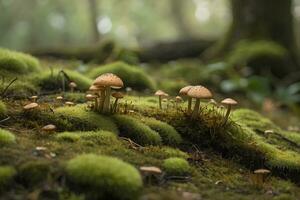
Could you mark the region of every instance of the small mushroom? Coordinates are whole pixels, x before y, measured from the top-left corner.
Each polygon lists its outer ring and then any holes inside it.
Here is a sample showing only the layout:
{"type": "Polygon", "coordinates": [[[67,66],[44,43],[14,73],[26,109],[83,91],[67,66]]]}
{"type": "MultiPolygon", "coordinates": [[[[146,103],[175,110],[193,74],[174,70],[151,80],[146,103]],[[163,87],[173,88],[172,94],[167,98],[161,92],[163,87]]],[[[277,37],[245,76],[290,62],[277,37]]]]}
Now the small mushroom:
{"type": "Polygon", "coordinates": [[[56,130],[56,126],[52,124],[48,124],[50,125],[47,125],[43,127],[42,126],[42,131],[49,133],[51,133],[55,131],[56,130]]]}
{"type": "Polygon", "coordinates": [[[194,86],[188,85],[190,86],[186,86],[181,89],[180,88],[179,94],[182,96],[187,96],[188,98],[188,113],[192,112],[191,111],[192,102],[192,98],[188,96],[187,95],[188,91],[194,86]]]}
{"type": "Polygon", "coordinates": [[[270,170],[264,169],[258,169],[254,171],[255,179],[255,183],[259,186],[263,185],[263,182],[264,184],[266,177],[269,176],[267,175],[271,173],[270,170]]]}
{"type": "Polygon", "coordinates": [[[22,108],[25,110],[32,110],[38,107],[39,105],[36,103],[30,103],[26,105],[22,108]]]}
{"type": "Polygon", "coordinates": [[[64,103],[68,106],[73,106],[75,104],[73,103],[74,102],[68,101],[64,103]]]}
{"type": "Polygon", "coordinates": [[[209,103],[215,106],[217,106],[218,105],[216,101],[214,99],[210,99],[209,103]]]}
{"type": "Polygon", "coordinates": [[[159,108],[162,109],[162,97],[166,97],[169,96],[169,95],[161,90],[157,90],[159,91],[156,91],[154,95],[157,96],[158,96],[159,100],[159,108]]]}
{"type": "Polygon", "coordinates": [[[182,102],[183,102],[183,100],[180,96],[176,96],[175,98],[176,104],[176,110],[178,108],[178,104],[182,102]]]}
{"type": "Polygon", "coordinates": [[[264,133],[266,137],[268,137],[275,132],[272,130],[265,130],[264,133]]]}
{"type": "Polygon", "coordinates": [[[118,100],[123,98],[124,96],[124,94],[120,92],[115,92],[113,93],[112,94],[112,95],[115,99],[115,103],[114,101],[112,112],[116,112],[117,108],[117,106],[118,100]]]}
{"type": "Polygon", "coordinates": [[[199,85],[198,86],[194,86],[188,90],[188,91],[187,95],[192,98],[195,98],[196,100],[196,101],[193,112],[192,113],[192,118],[196,118],[198,116],[200,105],[200,99],[211,99],[213,95],[212,94],[206,87],[199,85]]]}
{"type": "Polygon", "coordinates": [[[104,97],[104,92],[104,88],[101,88],[94,85],[92,85],[91,87],[90,85],[89,92],[90,92],[96,96],[95,101],[95,110],[98,111],[102,110],[102,106],[100,109],[100,104],[99,99],[100,101],[101,93],[102,93],[102,94],[104,97]],[[102,92],[101,91],[103,91],[103,92],[102,92]]]}
{"type": "Polygon", "coordinates": [[[34,95],[36,96],[31,96],[30,99],[34,102],[36,102],[38,98],[38,96],[34,95]]]}
{"type": "Polygon", "coordinates": [[[227,106],[227,110],[224,118],[225,119],[224,122],[224,126],[227,122],[231,111],[231,107],[234,105],[237,105],[237,101],[233,99],[229,98],[227,98],[221,101],[222,104],[227,106]]]}
{"type": "Polygon", "coordinates": [[[143,175],[144,179],[147,183],[151,183],[153,178],[156,182],[157,181],[159,180],[159,176],[162,174],[162,170],[160,168],[153,166],[144,166],[140,167],[141,174],[143,175]]]}
{"type": "Polygon", "coordinates": [[[105,95],[103,89],[101,95],[100,99],[101,103],[101,108],[103,104],[103,111],[104,113],[108,113],[109,111],[110,100],[111,88],[115,89],[119,89],[123,87],[124,85],[122,79],[115,75],[116,74],[109,73],[105,73],[96,78],[92,85],[94,85],[98,87],[103,87],[105,90],[105,95]]]}
{"type": "Polygon", "coordinates": [[[74,90],[77,86],[77,84],[76,83],[72,81],[72,82],[69,83],[69,87],[70,87],[72,94],[74,91],[74,90]]]}
{"type": "Polygon", "coordinates": [[[58,96],[57,95],[56,100],[61,101],[64,99],[62,96],[58,96]]]}

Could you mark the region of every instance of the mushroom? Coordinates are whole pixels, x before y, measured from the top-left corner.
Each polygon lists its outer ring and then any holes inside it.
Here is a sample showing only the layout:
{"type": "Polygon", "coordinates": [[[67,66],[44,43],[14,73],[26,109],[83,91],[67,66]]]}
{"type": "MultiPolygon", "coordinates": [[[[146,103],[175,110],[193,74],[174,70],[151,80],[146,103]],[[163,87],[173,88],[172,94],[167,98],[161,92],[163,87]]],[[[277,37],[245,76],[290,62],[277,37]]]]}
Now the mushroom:
{"type": "Polygon", "coordinates": [[[57,95],[56,100],[60,101],[64,99],[62,96],[58,96],[57,95]]]}
{"type": "Polygon", "coordinates": [[[146,182],[151,183],[152,178],[155,178],[156,182],[157,181],[159,180],[159,176],[162,174],[162,170],[160,168],[153,166],[142,166],[139,168],[146,181],[146,182]]]}
{"type": "Polygon", "coordinates": [[[159,108],[162,109],[162,102],[161,104],[162,100],[162,97],[166,97],[169,96],[169,95],[161,90],[159,90],[155,92],[155,96],[158,96],[159,98],[159,108]]]}
{"type": "Polygon", "coordinates": [[[36,102],[38,98],[38,96],[31,96],[30,99],[34,102],[36,102]]]}
{"type": "Polygon", "coordinates": [[[187,96],[188,98],[188,111],[186,112],[190,113],[191,112],[192,98],[188,96],[187,95],[188,91],[194,86],[188,85],[190,86],[186,86],[181,89],[180,88],[179,94],[183,96],[187,96]]]}
{"type": "Polygon", "coordinates": [[[260,186],[261,185],[263,184],[267,176],[267,175],[271,173],[270,170],[264,169],[258,169],[254,171],[255,179],[255,183],[260,186]]]}
{"type": "Polygon", "coordinates": [[[176,96],[175,98],[176,104],[175,103],[176,106],[176,110],[178,108],[178,104],[182,102],[183,100],[180,96],[176,96]]]}
{"type": "MultiPolygon", "coordinates": [[[[94,85],[92,85],[91,87],[90,85],[89,92],[92,92],[95,96],[96,94],[95,103],[95,108],[96,112],[98,110],[102,110],[102,108],[100,108],[100,104],[99,99],[101,96],[101,91],[104,91],[104,88],[101,88],[94,85]]],[[[104,94],[103,95],[104,97],[104,94]]]]}
{"type": "Polygon", "coordinates": [[[111,94],[113,95],[112,96],[116,99],[115,100],[113,107],[112,112],[116,112],[117,108],[117,106],[118,100],[124,97],[124,94],[120,92],[115,92],[111,94]]]}
{"type": "Polygon", "coordinates": [[[85,97],[87,101],[95,101],[95,105],[93,106],[95,110],[96,108],[97,103],[96,105],[97,102],[97,99],[95,95],[91,94],[87,94],[85,97]]]}
{"type": "Polygon", "coordinates": [[[227,98],[221,101],[222,104],[227,106],[227,110],[224,119],[225,117],[224,124],[224,126],[227,122],[230,114],[231,108],[233,105],[237,105],[237,101],[233,99],[229,98],[227,98]]]}
{"type": "Polygon", "coordinates": [[[103,111],[104,113],[108,113],[109,112],[110,98],[111,88],[115,89],[119,89],[123,87],[124,85],[122,79],[117,76],[111,73],[106,73],[102,75],[101,75],[94,80],[93,85],[97,86],[98,87],[102,87],[105,89],[105,93],[104,95],[104,90],[101,90],[100,104],[101,108],[103,104],[103,111]]]}
{"type": "Polygon", "coordinates": [[[74,102],[68,101],[64,103],[68,106],[73,106],[75,104],[73,103],[74,102]]]}
{"type": "Polygon", "coordinates": [[[56,126],[52,124],[51,124],[44,126],[42,129],[42,131],[50,133],[55,131],[56,130],[56,126]]]}
{"type": "Polygon", "coordinates": [[[39,105],[36,103],[30,103],[26,105],[22,108],[25,110],[32,110],[38,107],[39,105]]]}
{"type": "Polygon", "coordinates": [[[268,136],[274,133],[274,131],[272,130],[265,130],[264,133],[266,137],[270,137],[268,136]]]}
{"type": "Polygon", "coordinates": [[[72,94],[74,91],[74,90],[77,86],[77,84],[76,83],[72,81],[72,82],[69,83],[69,87],[70,87],[72,94]]]}
{"type": "Polygon", "coordinates": [[[187,96],[191,97],[196,99],[196,101],[193,112],[192,113],[192,118],[196,118],[198,116],[200,105],[200,99],[211,99],[213,95],[212,94],[206,87],[199,85],[195,86],[194,86],[188,90],[187,96]]]}
{"type": "Polygon", "coordinates": [[[215,106],[217,106],[218,105],[216,101],[214,99],[210,99],[209,103],[215,106]]]}

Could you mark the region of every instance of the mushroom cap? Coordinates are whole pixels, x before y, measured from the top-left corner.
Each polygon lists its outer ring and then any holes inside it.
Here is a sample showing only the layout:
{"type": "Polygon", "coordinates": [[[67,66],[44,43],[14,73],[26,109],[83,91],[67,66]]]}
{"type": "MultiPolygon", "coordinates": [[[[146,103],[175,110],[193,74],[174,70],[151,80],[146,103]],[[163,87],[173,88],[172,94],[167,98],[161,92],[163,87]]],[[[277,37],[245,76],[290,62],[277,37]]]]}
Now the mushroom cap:
{"type": "Polygon", "coordinates": [[[89,89],[89,91],[96,92],[100,91],[102,88],[95,85],[91,85],[89,89]]]}
{"type": "Polygon", "coordinates": [[[180,96],[176,96],[175,98],[177,102],[180,102],[184,100],[180,97],[180,96]]]}
{"type": "Polygon", "coordinates": [[[76,83],[72,81],[72,82],[69,83],[69,87],[73,88],[77,87],[77,84],[76,83]]]}
{"type": "Polygon", "coordinates": [[[267,134],[273,134],[275,132],[272,130],[265,130],[264,133],[267,134]]]}
{"type": "Polygon", "coordinates": [[[116,92],[112,93],[112,96],[118,99],[125,97],[124,96],[124,94],[120,92],[116,92]]]}
{"type": "Polygon", "coordinates": [[[217,103],[214,99],[210,99],[209,103],[214,104],[212,105],[217,105],[217,103]]]}
{"type": "Polygon", "coordinates": [[[164,96],[166,93],[165,92],[161,90],[157,90],[154,95],[157,96],[164,96]]]}
{"type": "Polygon", "coordinates": [[[253,172],[256,174],[268,174],[272,171],[265,169],[258,169],[253,172]]]}
{"type": "Polygon", "coordinates": [[[62,100],[65,99],[61,96],[57,96],[56,99],[58,100],[62,100]]]}
{"type": "Polygon", "coordinates": [[[94,100],[96,97],[97,96],[90,94],[88,94],[85,96],[87,100],[94,100]]]}
{"type": "Polygon", "coordinates": [[[99,76],[94,80],[93,85],[102,87],[111,87],[115,89],[118,89],[123,87],[124,86],[123,81],[119,77],[112,73],[106,73],[99,76]]]}
{"type": "Polygon", "coordinates": [[[187,95],[188,96],[193,98],[204,99],[211,99],[213,96],[211,92],[205,87],[200,85],[196,85],[198,86],[194,86],[188,90],[187,95]]]}
{"type": "Polygon", "coordinates": [[[44,131],[55,131],[56,130],[56,126],[52,124],[50,124],[45,126],[41,129],[44,131]]]}
{"type": "Polygon", "coordinates": [[[228,105],[236,105],[239,103],[237,101],[231,98],[226,98],[220,102],[223,104],[228,105]]]}
{"type": "Polygon", "coordinates": [[[36,96],[31,96],[30,99],[37,99],[39,97],[35,95],[36,96]]]}
{"type": "Polygon", "coordinates": [[[189,85],[187,86],[186,86],[180,89],[179,94],[182,95],[187,95],[188,91],[194,86],[189,85]]]}
{"type": "Polygon", "coordinates": [[[163,171],[159,168],[154,166],[141,166],[140,169],[140,171],[145,172],[156,174],[161,174],[162,172],[163,171]]]}
{"type": "Polygon", "coordinates": [[[30,110],[38,107],[38,104],[36,103],[30,103],[26,105],[23,107],[25,110],[30,110]]]}
{"type": "Polygon", "coordinates": [[[65,102],[66,105],[74,105],[74,103],[70,101],[65,102]]]}

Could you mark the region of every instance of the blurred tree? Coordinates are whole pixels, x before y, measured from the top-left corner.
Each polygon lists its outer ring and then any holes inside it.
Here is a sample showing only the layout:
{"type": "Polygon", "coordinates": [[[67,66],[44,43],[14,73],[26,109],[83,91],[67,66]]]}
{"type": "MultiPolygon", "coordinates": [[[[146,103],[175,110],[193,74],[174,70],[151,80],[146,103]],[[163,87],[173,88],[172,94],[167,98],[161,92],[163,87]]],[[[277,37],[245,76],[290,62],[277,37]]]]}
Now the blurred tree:
{"type": "Polygon", "coordinates": [[[100,35],[98,29],[98,1],[96,0],[88,0],[89,8],[90,17],[92,28],[92,33],[94,42],[98,42],[100,38],[100,35]]]}
{"type": "Polygon", "coordinates": [[[181,37],[187,37],[191,36],[191,30],[189,26],[186,22],[185,20],[185,16],[186,16],[184,12],[186,11],[185,8],[186,2],[185,2],[181,0],[171,0],[169,4],[170,4],[171,12],[173,20],[181,37]]]}

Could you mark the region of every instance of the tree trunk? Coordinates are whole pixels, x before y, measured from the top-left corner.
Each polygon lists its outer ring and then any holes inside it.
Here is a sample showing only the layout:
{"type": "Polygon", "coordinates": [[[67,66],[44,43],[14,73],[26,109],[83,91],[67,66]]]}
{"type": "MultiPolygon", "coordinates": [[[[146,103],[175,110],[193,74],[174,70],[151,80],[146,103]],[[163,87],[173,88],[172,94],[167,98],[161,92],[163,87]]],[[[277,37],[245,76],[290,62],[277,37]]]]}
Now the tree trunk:
{"type": "Polygon", "coordinates": [[[277,43],[288,50],[289,54],[288,56],[290,61],[288,70],[292,71],[296,70],[296,45],[293,27],[292,4],[292,0],[231,0],[232,12],[232,16],[233,20],[230,28],[224,38],[223,38],[212,48],[205,53],[205,58],[221,57],[233,48],[237,42],[244,39],[251,40],[266,40],[273,41],[277,43]]]}
{"type": "Polygon", "coordinates": [[[97,0],[88,0],[89,8],[90,18],[91,22],[92,34],[93,42],[98,42],[100,38],[100,36],[98,30],[97,24],[98,22],[97,23],[98,19],[97,21],[98,15],[98,7],[97,7],[98,5],[97,0]]]}

